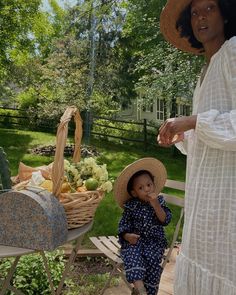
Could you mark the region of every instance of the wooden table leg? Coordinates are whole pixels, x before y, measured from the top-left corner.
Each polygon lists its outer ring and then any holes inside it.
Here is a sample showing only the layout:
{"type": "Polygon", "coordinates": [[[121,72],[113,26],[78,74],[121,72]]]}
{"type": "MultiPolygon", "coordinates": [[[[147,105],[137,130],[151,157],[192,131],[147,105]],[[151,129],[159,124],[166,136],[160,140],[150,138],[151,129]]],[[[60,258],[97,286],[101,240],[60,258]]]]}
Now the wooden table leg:
{"type": "Polygon", "coordinates": [[[52,279],[48,263],[47,259],[45,255],[44,251],[40,251],[39,253],[40,253],[43,259],[44,266],[46,271],[48,280],[51,290],[51,294],[54,295],[56,294],[55,291],[54,285],[52,279]]]}
{"type": "Polygon", "coordinates": [[[82,238],[83,240],[83,235],[81,236],[75,240],[76,242],[76,243],[72,250],[68,260],[65,267],[63,274],[57,289],[56,291],[56,295],[60,295],[61,293],[62,288],[67,275],[70,269],[74,262],[77,255],[77,253],[81,244],[82,238]]]}
{"type": "MultiPolygon", "coordinates": [[[[7,290],[11,289],[11,285],[10,283],[14,273],[17,265],[20,258],[20,256],[17,256],[11,266],[11,267],[8,272],[7,276],[4,280],[2,284],[2,287],[0,291],[0,295],[4,295],[7,290]]],[[[18,294],[20,294],[19,292],[18,294]]],[[[23,294],[22,292],[21,294],[23,294]]]]}

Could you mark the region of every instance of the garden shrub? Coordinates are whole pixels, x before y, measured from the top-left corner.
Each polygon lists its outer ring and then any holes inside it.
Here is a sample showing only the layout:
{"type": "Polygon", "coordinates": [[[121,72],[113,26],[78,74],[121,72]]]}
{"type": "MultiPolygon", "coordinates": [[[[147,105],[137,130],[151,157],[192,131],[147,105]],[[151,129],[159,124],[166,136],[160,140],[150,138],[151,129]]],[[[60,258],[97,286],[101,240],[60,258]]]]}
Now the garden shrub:
{"type": "MultiPolygon", "coordinates": [[[[47,295],[51,294],[50,286],[47,277],[45,269],[43,265],[43,260],[42,256],[38,253],[26,255],[21,257],[19,261],[15,272],[12,281],[12,285],[27,295],[47,295]]],[[[63,273],[66,260],[63,255],[62,251],[58,250],[52,252],[46,252],[45,254],[47,258],[52,280],[55,287],[57,287],[59,283],[63,273]]],[[[14,258],[6,258],[0,261],[0,279],[6,276],[9,269],[14,258]]],[[[70,285],[72,280],[68,279],[65,281],[65,285],[70,285]]],[[[8,291],[7,295],[14,294],[10,291],[8,291]]]]}

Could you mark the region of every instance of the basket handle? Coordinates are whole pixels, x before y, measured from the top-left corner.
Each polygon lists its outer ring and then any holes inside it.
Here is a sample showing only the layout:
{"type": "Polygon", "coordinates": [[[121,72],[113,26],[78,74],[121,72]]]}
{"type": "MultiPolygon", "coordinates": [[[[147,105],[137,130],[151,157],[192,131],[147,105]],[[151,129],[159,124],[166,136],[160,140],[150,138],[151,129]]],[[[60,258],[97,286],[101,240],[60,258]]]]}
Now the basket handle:
{"type": "Polygon", "coordinates": [[[74,142],[75,140],[75,145],[73,157],[73,162],[79,162],[81,155],[81,148],[80,148],[83,130],[82,132],[82,120],[79,112],[75,106],[69,106],[65,111],[60,120],[57,130],[56,143],[56,147],[55,156],[52,169],[52,173],[53,193],[57,198],[60,196],[61,191],[61,187],[64,180],[64,149],[65,149],[68,132],[68,124],[72,117],[74,117],[75,125],[76,123],[74,142]]]}

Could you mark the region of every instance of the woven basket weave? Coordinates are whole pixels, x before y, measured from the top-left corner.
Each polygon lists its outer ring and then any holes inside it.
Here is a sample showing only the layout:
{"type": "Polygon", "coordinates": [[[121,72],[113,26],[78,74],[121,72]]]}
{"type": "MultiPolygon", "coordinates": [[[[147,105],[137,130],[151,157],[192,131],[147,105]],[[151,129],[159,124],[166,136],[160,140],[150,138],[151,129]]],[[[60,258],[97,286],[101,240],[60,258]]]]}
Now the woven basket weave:
{"type": "Polygon", "coordinates": [[[53,194],[56,196],[64,207],[66,213],[68,225],[68,229],[76,228],[80,227],[89,222],[93,219],[96,210],[104,194],[103,192],[98,190],[94,191],[90,191],[71,193],[61,193],[61,189],[64,178],[64,150],[66,143],[68,132],[68,124],[73,116],[76,125],[75,132],[75,147],[73,157],[73,162],[76,163],[80,161],[81,153],[80,147],[82,135],[82,120],[78,111],[77,108],[72,106],[73,107],[68,107],[60,119],[60,123],[57,129],[56,146],[55,157],[52,170],[53,194]]]}

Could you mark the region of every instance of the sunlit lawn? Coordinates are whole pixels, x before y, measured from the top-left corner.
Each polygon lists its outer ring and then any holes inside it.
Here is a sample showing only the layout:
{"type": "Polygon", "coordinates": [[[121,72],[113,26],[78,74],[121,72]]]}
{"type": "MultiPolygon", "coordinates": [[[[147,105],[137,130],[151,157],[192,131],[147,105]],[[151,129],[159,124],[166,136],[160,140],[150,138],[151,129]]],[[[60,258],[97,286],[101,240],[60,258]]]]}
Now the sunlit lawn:
{"type": "MultiPolygon", "coordinates": [[[[90,145],[96,147],[100,154],[98,159],[100,163],[106,163],[110,177],[114,180],[122,169],[127,165],[137,159],[144,157],[154,157],[160,159],[166,166],[169,179],[172,179],[184,181],[185,177],[185,157],[175,152],[171,149],[166,149],[155,146],[151,147],[145,152],[142,145],[133,146],[126,143],[122,144],[118,144],[94,139],[90,141],[90,145]]],[[[0,129],[0,146],[2,146],[7,154],[12,175],[16,175],[20,161],[33,167],[51,163],[54,157],[40,156],[30,153],[30,149],[40,146],[55,144],[55,135],[46,133],[14,130],[12,129],[0,129]]],[[[121,210],[116,203],[111,192],[104,197],[97,209],[92,230],[87,233],[83,241],[83,247],[93,247],[88,236],[105,235],[117,235],[117,230],[118,222],[121,215],[121,210]]],[[[66,294],[69,295],[78,294],[94,294],[94,292],[102,287],[107,275],[91,275],[85,278],[82,274],[79,278],[80,282],[78,286],[76,282],[66,294]]],[[[179,213],[179,208],[175,208],[171,207],[173,215],[172,223],[166,227],[166,234],[169,242],[174,230],[174,225],[178,219],[179,213]]],[[[175,194],[181,195],[178,191],[174,191],[175,194]]]]}
{"type": "MultiPolygon", "coordinates": [[[[161,148],[157,146],[151,147],[145,152],[142,145],[133,146],[126,143],[122,144],[117,144],[109,142],[93,139],[89,145],[95,146],[100,153],[99,162],[107,164],[107,168],[109,172],[110,177],[114,180],[119,173],[125,166],[139,158],[146,157],[154,157],[160,159],[165,165],[167,169],[168,178],[184,181],[185,173],[185,159],[182,155],[175,153],[170,149],[161,148]]],[[[2,146],[6,152],[8,157],[11,171],[13,176],[17,174],[18,165],[20,161],[24,162],[26,164],[34,167],[49,163],[53,161],[53,157],[41,156],[30,153],[30,149],[39,146],[55,144],[55,134],[8,129],[0,129],[0,146],[2,146]]],[[[117,229],[118,221],[120,217],[121,211],[114,200],[112,193],[108,193],[101,202],[97,210],[92,230],[88,233],[83,242],[87,245],[91,244],[89,242],[88,236],[99,235],[113,235],[117,233],[117,229]]],[[[168,239],[173,231],[172,223],[174,223],[178,217],[178,208],[173,208],[173,221],[166,229],[168,239]]]]}

